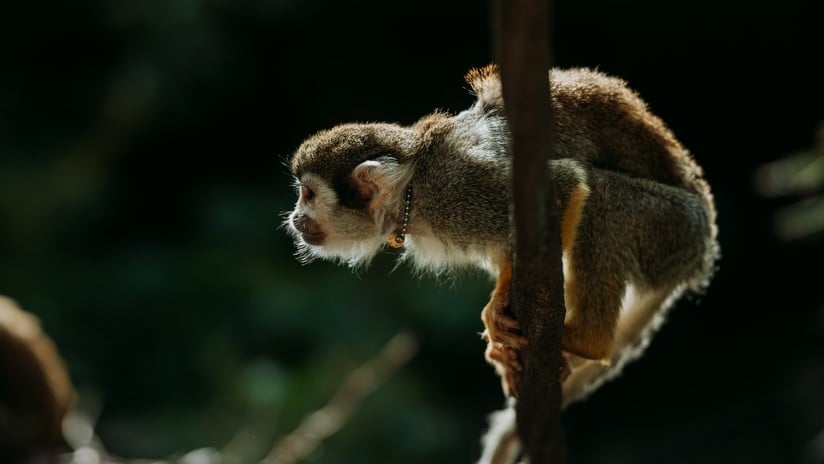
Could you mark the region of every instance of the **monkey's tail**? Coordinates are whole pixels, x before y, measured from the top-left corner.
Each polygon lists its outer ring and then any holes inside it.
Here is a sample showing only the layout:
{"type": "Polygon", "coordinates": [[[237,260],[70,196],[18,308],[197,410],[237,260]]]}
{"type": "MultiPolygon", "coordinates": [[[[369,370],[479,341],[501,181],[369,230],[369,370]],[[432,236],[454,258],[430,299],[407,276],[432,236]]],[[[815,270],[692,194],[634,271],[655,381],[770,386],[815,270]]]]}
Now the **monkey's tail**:
{"type": "Polygon", "coordinates": [[[636,292],[632,286],[628,286],[621,315],[616,328],[613,353],[608,363],[584,359],[568,353],[564,353],[573,371],[563,384],[563,407],[585,398],[606,382],[618,376],[625,365],[640,356],[649,344],[653,333],[662,325],[668,310],[684,291],[684,284],[674,288],[653,291],[643,294],[636,292]]]}
{"type": "Polygon", "coordinates": [[[521,442],[516,430],[516,416],[515,409],[516,399],[509,397],[505,408],[494,412],[489,417],[489,428],[482,438],[482,455],[476,464],[512,464],[517,460],[522,450],[521,442]]]}
{"type": "Polygon", "coordinates": [[[717,266],[717,262],[720,258],[720,247],[718,241],[717,212],[713,194],[708,183],[703,177],[702,171],[698,168],[697,174],[692,180],[691,187],[699,196],[704,210],[706,214],[706,220],[705,247],[701,272],[690,284],[691,290],[701,292],[708,284],[710,279],[716,270],[717,266]]]}

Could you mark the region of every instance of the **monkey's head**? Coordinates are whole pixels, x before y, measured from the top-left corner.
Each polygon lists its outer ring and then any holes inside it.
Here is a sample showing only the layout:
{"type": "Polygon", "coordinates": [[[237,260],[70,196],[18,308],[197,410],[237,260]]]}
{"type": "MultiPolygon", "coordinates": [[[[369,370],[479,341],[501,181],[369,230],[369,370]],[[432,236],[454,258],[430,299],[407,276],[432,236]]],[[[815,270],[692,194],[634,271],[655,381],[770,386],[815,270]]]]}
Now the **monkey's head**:
{"type": "Polygon", "coordinates": [[[318,133],[304,142],[294,154],[290,166],[298,190],[298,200],[286,223],[290,233],[295,239],[300,258],[306,262],[319,257],[341,261],[352,266],[367,262],[380,250],[388,235],[399,224],[405,188],[412,176],[411,155],[415,144],[414,130],[391,124],[346,124],[318,133]]]}

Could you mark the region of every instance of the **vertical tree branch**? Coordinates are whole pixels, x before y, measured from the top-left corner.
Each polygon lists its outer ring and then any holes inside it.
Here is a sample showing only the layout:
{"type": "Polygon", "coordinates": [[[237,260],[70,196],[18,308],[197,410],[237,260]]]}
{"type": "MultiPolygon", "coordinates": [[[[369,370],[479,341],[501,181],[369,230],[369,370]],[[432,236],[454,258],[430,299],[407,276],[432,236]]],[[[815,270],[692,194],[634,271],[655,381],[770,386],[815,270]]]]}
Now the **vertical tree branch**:
{"type": "Polygon", "coordinates": [[[523,371],[519,386],[519,398],[516,410],[518,432],[532,463],[563,463],[566,457],[560,420],[561,392],[559,381],[562,330],[565,310],[564,305],[560,231],[560,215],[555,184],[548,165],[552,145],[548,71],[550,67],[549,50],[549,0],[498,0],[496,5],[497,29],[497,54],[501,72],[503,97],[512,135],[513,153],[513,198],[514,260],[512,298],[513,310],[529,342],[522,355],[523,371]]]}

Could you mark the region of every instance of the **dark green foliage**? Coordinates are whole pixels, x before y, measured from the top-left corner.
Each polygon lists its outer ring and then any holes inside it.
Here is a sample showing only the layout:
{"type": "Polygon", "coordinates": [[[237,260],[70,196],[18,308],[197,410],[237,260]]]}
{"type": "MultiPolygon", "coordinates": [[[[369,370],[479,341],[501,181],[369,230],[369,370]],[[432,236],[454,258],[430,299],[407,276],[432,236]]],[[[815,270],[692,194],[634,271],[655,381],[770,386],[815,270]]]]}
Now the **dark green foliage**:
{"type": "MultiPolygon", "coordinates": [[[[376,1],[222,0],[11,2],[0,3],[0,291],[37,315],[64,355],[80,393],[103,404],[97,431],[114,454],[156,458],[202,446],[222,447],[247,424],[257,431],[247,439],[262,450],[325,402],[346,375],[403,328],[420,336],[420,355],[365,403],[349,424],[313,457],[319,463],[472,462],[486,413],[501,405],[500,384],[482,358],[479,315],[492,287],[486,277],[475,275],[441,283],[412,277],[387,254],[359,274],[323,262],[301,267],[279,223],[296,199],[284,161],[305,137],[341,122],[382,120],[407,124],[437,108],[459,111],[473,100],[462,88],[464,72],[490,60],[487,3],[422,1],[402,6],[376,1]]],[[[785,247],[772,238],[766,217],[777,205],[756,199],[749,175],[755,165],[809,145],[821,113],[822,54],[813,3],[798,0],[768,8],[744,3],[679,2],[665,12],[651,2],[556,2],[555,61],[559,66],[595,66],[628,80],[695,154],[717,196],[724,261],[712,288],[697,307],[686,303],[677,308],[645,357],[620,379],[565,416],[572,462],[790,462],[822,426],[820,275],[799,271],[822,261],[803,244],[785,247]],[[755,97],[769,88],[783,93],[759,100],[755,97]]]]}

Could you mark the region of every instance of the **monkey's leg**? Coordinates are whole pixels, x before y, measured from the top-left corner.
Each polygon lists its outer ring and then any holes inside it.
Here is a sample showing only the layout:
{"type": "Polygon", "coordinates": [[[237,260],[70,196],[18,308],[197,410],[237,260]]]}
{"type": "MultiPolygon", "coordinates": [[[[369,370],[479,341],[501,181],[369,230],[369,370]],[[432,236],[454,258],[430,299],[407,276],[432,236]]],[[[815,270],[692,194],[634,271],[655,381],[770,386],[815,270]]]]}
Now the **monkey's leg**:
{"type": "Polygon", "coordinates": [[[510,261],[506,259],[502,265],[490,300],[482,312],[481,317],[485,327],[482,337],[489,343],[485,353],[486,360],[495,367],[502,380],[505,393],[517,397],[517,377],[521,369],[521,364],[518,358],[518,351],[527,344],[527,339],[521,334],[519,324],[509,312],[512,270],[510,261]]]}
{"type": "Polygon", "coordinates": [[[506,347],[498,343],[488,342],[485,352],[485,358],[494,368],[498,376],[501,377],[501,384],[504,395],[508,397],[518,397],[518,391],[519,377],[522,369],[520,361],[518,358],[518,352],[510,347],[506,347]]]}
{"type": "Polygon", "coordinates": [[[621,315],[615,333],[615,339],[610,364],[608,365],[571,356],[572,374],[562,383],[564,407],[573,402],[584,398],[606,381],[618,374],[625,364],[638,357],[649,343],[652,334],[662,323],[665,311],[665,303],[673,296],[673,289],[666,288],[653,291],[644,295],[637,295],[628,301],[628,306],[621,315]]]}
{"type": "MultiPolygon", "coordinates": [[[[568,314],[563,333],[563,349],[578,356],[588,359],[609,362],[613,345],[614,336],[626,284],[618,278],[621,274],[607,266],[599,266],[595,268],[583,269],[579,260],[573,257],[572,272],[566,276],[565,287],[565,297],[568,314]]],[[[590,259],[586,262],[596,262],[590,259]]]]}

